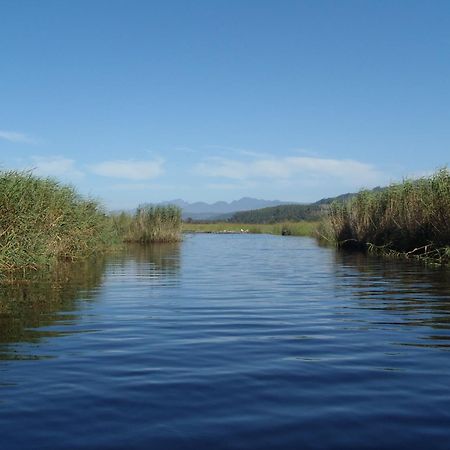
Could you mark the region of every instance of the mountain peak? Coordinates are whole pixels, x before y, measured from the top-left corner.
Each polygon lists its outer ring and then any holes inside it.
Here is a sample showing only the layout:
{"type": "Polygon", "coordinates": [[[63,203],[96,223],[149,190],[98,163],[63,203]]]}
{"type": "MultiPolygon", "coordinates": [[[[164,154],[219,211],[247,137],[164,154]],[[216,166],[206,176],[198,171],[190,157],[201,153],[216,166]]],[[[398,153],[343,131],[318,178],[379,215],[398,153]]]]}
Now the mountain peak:
{"type": "Polygon", "coordinates": [[[183,217],[190,217],[196,219],[213,219],[218,216],[226,214],[230,214],[236,212],[263,208],[271,206],[276,206],[293,202],[284,202],[276,200],[269,200],[257,199],[250,197],[243,197],[240,199],[229,202],[223,201],[218,201],[214,203],[198,202],[189,203],[181,199],[176,199],[160,203],[161,204],[173,204],[180,207],[183,213],[183,217]]]}

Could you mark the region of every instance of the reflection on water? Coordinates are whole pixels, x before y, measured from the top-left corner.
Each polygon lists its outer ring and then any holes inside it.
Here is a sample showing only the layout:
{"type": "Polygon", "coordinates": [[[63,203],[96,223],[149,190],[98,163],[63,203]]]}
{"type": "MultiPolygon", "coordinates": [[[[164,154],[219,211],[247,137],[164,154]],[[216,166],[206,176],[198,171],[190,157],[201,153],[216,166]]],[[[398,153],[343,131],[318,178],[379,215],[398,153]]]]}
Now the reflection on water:
{"type": "Polygon", "coordinates": [[[172,282],[176,278],[180,268],[180,243],[160,243],[162,244],[144,245],[128,245],[123,253],[117,256],[108,268],[111,274],[120,274],[124,272],[128,273],[137,281],[143,281],[147,282],[152,279],[161,283],[172,282]]]}
{"type": "Polygon", "coordinates": [[[71,264],[61,264],[50,272],[39,272],[25,279],[20,279],[0,284],[0,359],[37,359],[38,355],[22,354],[6,344],[23,343],[37,343],[43,338],[56,337],[77,331],[67,329],[66,325],[76,324],[81,309],[94,300],[100,289],[106,272],[112,275],[118,271],[124,272],[125,266],[130,266],[132,275],[137,280],[159,280],[162,284],[166,278],[173,278],[179,269],[179,244],[157,244],[152,246],[129,246],[121,252],[114,255],[71,264]]]}
{"type": "MultiPolygon", "coordinates": [[[[43,337],[57,336],[61,333],[56,329],[48,328],[56,322],[76,321],[80,300],[91,301],[94,295],[95,289],[102,283],[102,277],[105,267],[105,261],[102,257],[93,261],[71,264],[61,264],[50,273],[37,273],[27,279],[20,279],[0,285],[0,345],[7,343],[32,342],[37,342],[43,337]]],[[[10,353],[7,348],[0,346],[0,359],[16,358],[21,356],[14,353],[10,353]]]]}
{"type": "Polygon", "coordinates": [[[196,235],[187,237],[181,245],[137,246],[101,261],[53,274],[49,279],[1,288],[0,371],[0,447],[9,449],[69,448],[74,449],[171,449],[214,450],[278,448],[287,449],[340,449],[447,448],[450,439],[449,272],[409,262],[368,257],[360,254],[337,253],[306,238],[259,235],[196,235]]]}
{"type": "MultiPolygon", "coordinates": [[[[427,267],[418,262],[369,256],[356,252],[336,252],[335,276],[336,289],[345,295],[350,294],[356,302],[351,308],[384,312],[384,316],[378,316],[381,323],[397,326],[402,325],[414,327],[424,327],[429,330],[426,335],[420,334],[420,340],[432,340],[433,344],[425,344],[421,342],[410,342],[409,345],[432,345],[438,348],[450,348],[449,337],[440,335],[436,330],[450,330],[450,271],[445,268],[427,267]]],[[[375,320],[373,314],[369,320],[375,320]]]]}

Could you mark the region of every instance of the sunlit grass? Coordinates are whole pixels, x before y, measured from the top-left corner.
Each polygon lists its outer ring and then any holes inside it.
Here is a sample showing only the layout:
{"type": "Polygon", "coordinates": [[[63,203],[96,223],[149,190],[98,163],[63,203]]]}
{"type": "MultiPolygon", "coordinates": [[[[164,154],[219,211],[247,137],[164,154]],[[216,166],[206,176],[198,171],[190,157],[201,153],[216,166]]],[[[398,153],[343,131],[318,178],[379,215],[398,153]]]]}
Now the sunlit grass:
{"type": "Polygon", "coordinates": [[[175,242],[181,239],[181,227],[182,225],[180,208],[170,205],[165,206],[143,206],[139,207],[134,215],[121,214],[113,218],[114,226],[118,235],[122,237],[123,242],[134,243],[175,242]]]}
{"type": "Polygon", "coordinates": [[[53,179],[37,177],[27,172],[0,172],[0,278],[11,272],[35,270],[52,267],[57,261],[66,260],[72,261],[110,250],[116,245],[125,242],[172,242],[180,239],[181,231],[181,213],[179,208],[170,206],[156,207],[141,206],[134,215],[121,214],[113,216],[107,215],[98,202],[81,197],[71,186],[63,185],[53,179]]]}
{"type": "Polygon", "coordinates": [[[439,263],[449,262],[450,248],[450,172],[443,168],[432,176],[413,180],[406,180],[402,183],[392,185],[384,190],[376,192],[363,191],[350,201],[342,204],[332,204],[328,218],[322,224],[320,233],[325,238],[344,248],[366,248],[374,252],[401,254],[433,260],[439,263]]]}
{"type": "Polygon", "coordinates": [[[212,233],[220,233],[229,232],[238,233],[245,232],[257,234],[263,233],[268,234],[302,236],[312,236],[319,222],[301,221],[303,222],[290,222],[270,224],[239,224],[227,222],[207,223],[183,223],[183,232],[212,233]]]}
{"type": "Polygon", "coordinates": [[[85,199],[78,195],[72,187],[62,185],[55,180],[36,177],[29,173],[11,171],[0,173],[0,271],[36,269],[50,265],[57,260],[72,260],[91,255],[108,246],[114,239],[114,234],[110,226],[110,222],[100,206],[96,201],[85,199]]]}

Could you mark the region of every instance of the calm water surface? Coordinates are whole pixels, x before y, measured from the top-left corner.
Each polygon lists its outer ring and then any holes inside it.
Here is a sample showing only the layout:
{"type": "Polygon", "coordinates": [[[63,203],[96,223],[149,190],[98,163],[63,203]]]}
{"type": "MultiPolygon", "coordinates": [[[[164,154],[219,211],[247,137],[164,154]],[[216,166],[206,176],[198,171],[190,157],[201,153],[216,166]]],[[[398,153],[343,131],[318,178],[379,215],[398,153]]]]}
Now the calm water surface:
{"type": "Polygon", "coordinates": [[[51,281],[0,287],[0,449],[275,449],[450,448],[450,273],[414,264],[341,253],[319,247],[312,239],[258,235],[188,235],[182,244],[130,250],[125,254],[54,274],[51,281]]]}

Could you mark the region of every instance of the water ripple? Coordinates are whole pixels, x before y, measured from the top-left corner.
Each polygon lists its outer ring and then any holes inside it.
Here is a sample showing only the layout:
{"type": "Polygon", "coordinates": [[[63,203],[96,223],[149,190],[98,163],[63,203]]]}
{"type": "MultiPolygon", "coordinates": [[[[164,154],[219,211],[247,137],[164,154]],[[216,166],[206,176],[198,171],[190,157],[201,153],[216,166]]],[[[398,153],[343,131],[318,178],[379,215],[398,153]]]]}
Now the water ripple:
{"type": "Polygon", "coordinates": [[[212,449],[419,448],[447,448],[450,435],[450,277],[448,272],[413,264],[337,252],[317,246],[312,239],[253,235],[198,235],[187,237],[182,244],[131,249],[78,276],[68,276],[65,283],[39,284],[25,292],[10,288],[0,292],[0,421],[2,448],[212,449]]]}

